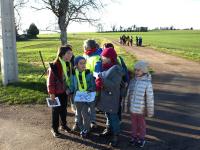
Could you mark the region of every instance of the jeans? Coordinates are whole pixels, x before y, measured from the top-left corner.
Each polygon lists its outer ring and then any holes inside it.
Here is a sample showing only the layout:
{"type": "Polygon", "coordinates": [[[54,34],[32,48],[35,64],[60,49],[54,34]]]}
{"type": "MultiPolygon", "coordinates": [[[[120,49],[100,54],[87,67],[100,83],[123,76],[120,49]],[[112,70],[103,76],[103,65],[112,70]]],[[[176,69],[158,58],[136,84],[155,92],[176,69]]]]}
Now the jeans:
{"type": "Polygon", "coordinates": [[[120,122],[119,117],[117,113],[115,114],[109,113],[107,113],[105,114],[108,121],[106,122],[110,123],[108,125],[111,129],[111,130],[114,135],[118,135],[120,132],[120,122]]]}
{"type": "Polygon", "coordinates": [[[97,123],[96,122],[96,112],[95,107],[96,101],[91,102],[89,104],[89,108],[90,118],[91,122],[97,123]]]}
{"type": "Polygon", "coordinates": [[[76,110],[77,123],[81,131],[86,130],[89,132],[90,128],[90,116],[88,111],[89,109],[89,103],[85,102],[75,102],[76,110]]]}
{"type": "MultiPolygon", "coordinates": [[[[88,105],[90,120],[90,122],[95,122],[96,124],[96,114],[95,105],[96,101],[92,101],[94,102],[87,103],[88,105]]],[[[77,111],[75,113],[75,123],[78,123],[79,118],[80,119],[77,113],[77,111]]],[[[75,107],[77,110],[76,102],[75,103],[75,107]]]]}

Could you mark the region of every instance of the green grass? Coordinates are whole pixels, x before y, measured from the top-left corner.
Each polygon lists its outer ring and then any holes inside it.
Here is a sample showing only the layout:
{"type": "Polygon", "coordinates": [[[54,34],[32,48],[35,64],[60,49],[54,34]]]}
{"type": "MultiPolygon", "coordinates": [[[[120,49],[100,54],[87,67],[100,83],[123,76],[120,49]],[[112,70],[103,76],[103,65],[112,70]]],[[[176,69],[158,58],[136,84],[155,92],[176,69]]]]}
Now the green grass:
{"type": "Polygon", "coordinates": [[[143,45],[147,47],[150,47],[163,52],[168,53],[189,59],[195,61],[200,62],[200,30],[192,30],[194,31],[186,30],[176,30],[172,31],[153,31],[140,33],[138,32],[131,32],[133,33],[127,32],[107,33],[102,34],[98,34],[98,36],[100,36],[114,40],[119,40],[119,37],[123,34],[128,35],[132,35],[134,39],[134,44],[135,42],[135,36],[140,35],[143,37],[143,45]]]}

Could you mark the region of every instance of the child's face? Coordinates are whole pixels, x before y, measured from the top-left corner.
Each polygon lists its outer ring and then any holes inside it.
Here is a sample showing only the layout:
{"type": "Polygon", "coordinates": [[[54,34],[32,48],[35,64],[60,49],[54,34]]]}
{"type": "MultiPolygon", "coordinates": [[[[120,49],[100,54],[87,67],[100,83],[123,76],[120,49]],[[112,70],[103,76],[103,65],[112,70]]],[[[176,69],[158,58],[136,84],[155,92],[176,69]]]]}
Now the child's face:
{"type": "Polygon", "coordinates": [[[69,62],[71,59],[73,55],[72,51],[70,50],[69,50],[65,53],[66,54],[62,56],[62,57],[65,62],[69,62]]]}
{"type": "Polygon", "coordinates": [[[78,63],[77,65],[77,69],[82,72],[83,71],[86,69],[86,60],[85,59],[81,59],[78,63]]]}
{"type": "Polygon", "coordinates": [[[143,74],[142,70],[140,69],[135,69],[135,76],[137,77],[141,77],[143,74]]]}
{"type": "Polygon", "coordinates": [[[101,55],[102,64],[107,64],[111,63],[111,60],[109,58],[102,56],[101,55]]]}

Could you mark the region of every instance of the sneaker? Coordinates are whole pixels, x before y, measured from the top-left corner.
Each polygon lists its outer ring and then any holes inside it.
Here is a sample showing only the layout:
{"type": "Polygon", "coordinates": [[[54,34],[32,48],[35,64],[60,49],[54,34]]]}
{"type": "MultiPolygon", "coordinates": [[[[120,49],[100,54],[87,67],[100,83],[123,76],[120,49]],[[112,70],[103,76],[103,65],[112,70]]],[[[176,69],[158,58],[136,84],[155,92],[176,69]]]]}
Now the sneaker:
{"type": "Polygon", "coordinates": [[[54,130],[55,129],[51,129],[51,132],[55,138],[57,138],[61,135],[60,134],[59,132],[54,130]]]}
{"type": "Polygon", "coordinates": [[[86,138],[88,134],[87,130],[84,130],[80,132],[81,139],[82,138],[86,138]]]}
{"type": "Polygon", "coordinates": [[[68,132],[68,133],[72,131],[71,130],[68,126],[61,126],[60,129],[61,131],[68,132]]]}
{"type": "Polygon", "coordinates": [[[137,146],[141,148],[143,148],[145,144],[145,140],[142,139],[137,141],[137,146]]]}
{"type": "Polygon", "coordinates": [[[111,129],[108,127],[106,128],[105,128],[103,132],[98,135],[101,137],[108,137],[112,135],[111,129]]]}
{"type": "Polygon", "coordinates": [[[137,142],[137,139],[135,138],[130,138],[132,139],[128,142],[132,145],[135,146],[137,142]]]}
{"type": "Polygon", "coordinates": [[[77,123],[76,122],[73,126],[72,130],[74,131],[78,131],[76,132],[80,131],[80,129],[77,123]]]}
{"type": "Polygon", "coordinates": [[[97,124],[95,122],[91,122],[90,126],[92,130],[93,129],[96,129],[97,128],[97,124]]]}

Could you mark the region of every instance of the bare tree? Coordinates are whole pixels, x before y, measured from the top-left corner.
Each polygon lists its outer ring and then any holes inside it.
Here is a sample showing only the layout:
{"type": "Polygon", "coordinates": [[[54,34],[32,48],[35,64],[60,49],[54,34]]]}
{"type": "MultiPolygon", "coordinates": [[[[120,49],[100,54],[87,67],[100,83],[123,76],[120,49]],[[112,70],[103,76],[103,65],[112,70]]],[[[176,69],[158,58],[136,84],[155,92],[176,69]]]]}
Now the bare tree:
{"type": "Polygon", "coordinates": [[[111,25],[111,28],[114,33],[117,29],[116,30],[116,25],[111,25]]]}
{"type": "Polygon", "coordinates": [[[58,22],[59,28],[61,32],[60,34],[61,44],[63,45],[67,43],[67,30],[69,23],[74,22],[88,22],[91,24],[95,24],[93,23],[99,19],[90,17],[90,14],[88,14],[89,10],[99,10],[104,6],[101,0],[41,0],[45,3],[46,7],[47,8],[51,10],[56,16],[58,18],[58,22]]]}
{"type": "Polygon", "coordinates": [[[120,32],[124,31],[123,30],[123,27],[121,25],[120,27],[120,32]]]}
{"type": "Polygon", "coordinates": [[[102,23],[98,23],[96,26],[98,32],[103,32],[104,28],[102,23]]]}

